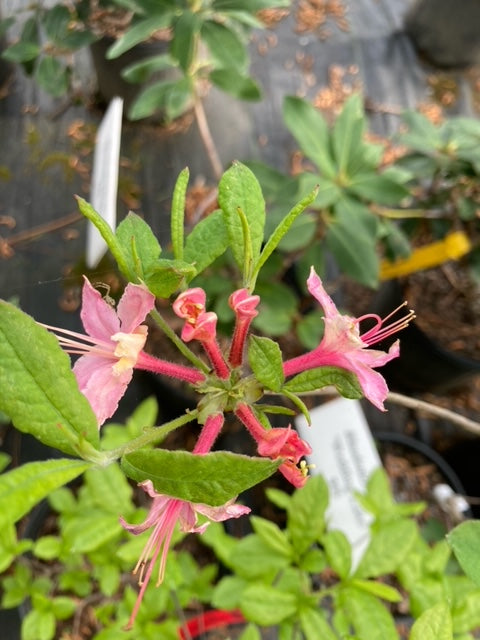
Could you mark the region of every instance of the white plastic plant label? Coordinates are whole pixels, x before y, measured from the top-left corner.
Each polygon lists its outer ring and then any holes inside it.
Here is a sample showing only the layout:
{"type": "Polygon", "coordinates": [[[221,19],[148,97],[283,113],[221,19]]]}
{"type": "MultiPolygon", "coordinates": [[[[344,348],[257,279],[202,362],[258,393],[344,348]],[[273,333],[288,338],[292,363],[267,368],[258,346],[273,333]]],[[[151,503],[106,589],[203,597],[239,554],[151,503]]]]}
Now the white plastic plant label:
{"type": "Polygon", "coordinates": [[[310,413],[312,425],[308,425],[303,415],[298,416],[295,421],[299,435],[311,445],[313,452],[306,462],[315,466],[309,471],[313,474],[322,474],[329,486],[330,500],[327,515],[329,528],[340,530],[345,534],[352,546],[352,562],[355,567],[369,542],[369,526],[372,518],[359,504],[354,495],[355,491],[364,492],[368,479],[372,472],[382,464],[367,422],[359,401],[338,398],[313,409],[310,413]]]}
{"type": "MultiPolygon", "coordinates": [[[[118,185],[119,162],[122,122],[123,100],[116,96],[111,102],[98,129],[94,153],[90,197],[90,202],[93,208],[102,216],[112,229],[116,228],[116,213],[118,185]]],[[[87,228],[86,253],[86,263],[89,268],[95,268],[107,249],[106,244],[94,225],[89,222],[87,228]]]]}

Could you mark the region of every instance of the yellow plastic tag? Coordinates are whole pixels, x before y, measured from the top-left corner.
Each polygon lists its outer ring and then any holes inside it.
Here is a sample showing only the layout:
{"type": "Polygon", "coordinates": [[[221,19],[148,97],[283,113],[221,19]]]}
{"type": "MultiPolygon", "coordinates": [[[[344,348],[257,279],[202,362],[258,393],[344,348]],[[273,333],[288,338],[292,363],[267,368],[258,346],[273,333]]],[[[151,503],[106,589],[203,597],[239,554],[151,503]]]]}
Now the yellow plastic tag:
{"type": "Polygon", "coordinates": [[[462,230],[448,234],[442,241],[435,242],[424,246],[414,250],[408,258],[398,260],[394,262],[383,261],[380,270],[380,280],[386,280],[407,275],[412,273],[437,266],[449,260],[457,260],[467,253],[471,250],[471,244],[466,234],[462,230]]]}

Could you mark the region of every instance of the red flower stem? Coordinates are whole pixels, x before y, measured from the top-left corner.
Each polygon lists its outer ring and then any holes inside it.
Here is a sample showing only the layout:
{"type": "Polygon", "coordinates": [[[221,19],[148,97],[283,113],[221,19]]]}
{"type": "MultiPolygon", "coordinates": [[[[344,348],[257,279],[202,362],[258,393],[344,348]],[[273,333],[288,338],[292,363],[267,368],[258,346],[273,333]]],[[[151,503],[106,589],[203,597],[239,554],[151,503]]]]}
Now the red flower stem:
{"type": "Polygon", "coordinates": [[[247,318],[245,317],[241,318],[237,316],[237,319],[232,340],[229,356],[229,362],[232,367],[236,367],[242,365],[245,341],[251,322],[251,318],[247,318]]]}
{"type": "Polygon", "coordinates": [[[217,341],[214,338],[210,340],[202,341],[202,345],[214,369],[217,376],[222,379],[227,379],[230,375],[230,370],[224,358],[217,341]]]}
{"type": "Polygon", "coordinates": [[[265,436],[265,430],[252,410],[246,403],[239,403],[235,410],[235,415],[238,417],[248,430],[257,443],[261,442],[265,436]]]}
{"type": "Polygon", "coordinates": [[[142,351],[139,355],[135,368],[138,369],[150,371],[159,374],[164,375],[193,384],[199,383],[205,381],[205,375],[201,372],[191,367],[162,360],[148,354],[142,351]]]}
{"type": "Polygon", "coordinates": [[[193,451],[196,454],[203,454],[208,453],[211,449],[222,428],[224,421],[224,417],[222,413],[218,413],[208,417],[203,427],[193,451]]]}

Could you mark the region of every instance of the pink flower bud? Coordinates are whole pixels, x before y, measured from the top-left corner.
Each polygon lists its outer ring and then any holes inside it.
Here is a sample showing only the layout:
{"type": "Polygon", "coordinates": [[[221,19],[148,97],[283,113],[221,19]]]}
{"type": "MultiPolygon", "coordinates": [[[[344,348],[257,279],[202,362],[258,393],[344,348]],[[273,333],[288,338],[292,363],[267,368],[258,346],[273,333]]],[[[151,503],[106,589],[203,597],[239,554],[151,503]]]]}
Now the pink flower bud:
{"type": "Polygon", "coordinates": [[[172,307],[176,315],[187,320],[187,322],[195,323],[199,315],[205,312],[206,294],[202,288],[195,288],[189,289],[179,295],[173,304],[172,307]]]}
{"type": "Polygon", "coordinates": [[[229,298],[229,304],[236,314],[239,317],[252,319],[258,315],[256,308],[260,301],[260,297],[257,295],[250,295],[247,289],[240,289],[232,293],[229,298]]]}

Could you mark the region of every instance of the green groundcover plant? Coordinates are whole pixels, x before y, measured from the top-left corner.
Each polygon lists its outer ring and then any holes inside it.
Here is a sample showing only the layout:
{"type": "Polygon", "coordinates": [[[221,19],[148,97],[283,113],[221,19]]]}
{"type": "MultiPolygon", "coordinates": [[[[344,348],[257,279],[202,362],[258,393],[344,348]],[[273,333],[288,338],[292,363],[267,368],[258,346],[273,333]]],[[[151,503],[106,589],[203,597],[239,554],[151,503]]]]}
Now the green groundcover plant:
{"type": "MultiPolygon", "coordinates": [[[[168,568],[167,556],[178,525],[182,532],[205,533],[209,524],[247,515],[250,509],[236,498],[277,471],[296,488],[309,486],[308,467],[304,459],[312,449],[291,427],[275,427],[275,415],[281,412],[291,416],[298,410],[310,419],[300,394],[332,385],[346,398],[366,398],[382,411],[388,388],[377,368],[399,355],[399,340],[386,352],[371,347],[406,326],[413,314],[399,310],[385,320],[374,315],[355,318],[340,313],[312,265],[306,286],[313,302],[323,310],[324,335],[312,350],[285,359],[276,341],[252,333],[250,325],[259,312],[260,297],[255,291],[258,276],[290,227],[317,195],[317,187],[296,204],[269,234],[265,233],[265,202],[258,181],[247,167],[237,162],[224,173],[218,186],[219,209],[198,223],[188,235],[184,231],[184,209],[189,171],[181,172],[172,196],[171,253],[164,252],[146,222],[131,212],[114,231],[88,203],[78,198],[80,211],[99,229],[127,284],[117,306],[108,295],[103,299],[104,285],[84,279],[81,316],[85,334],[41,325],[9,302],[0,302],[0,408],[19,430],[60,451],[62,457],[29,463],[4,471],[0,478],[0,510],[3,568],[7,567],[25,543],[16,544],[15,525],[40,501],[77,478],[103,477],[105,508],[113,503],[122,483],[114,475],[125,476],[144,491],[148,506],[143,522],[140,513],[127,506],[115,514],[102,512],[101,522],[134,537],[149,534],[135,569],[140,587],[131,607],[125,629],[135,629],[142,615],[142,601],[152,596],[148,584],[155,573],[157,585],[164,583],[168,568]],[[141,417],[142,429],[125,428],[126,438],[114,439],[103,425],[112,417],[137,368],[181,381],[197,394],[197,406],[163,425],[155,425],[150,415],[141,417]],[[216,335],[217,315],[208,309],[207,291],[195,285],[195,278],[224,252],[231,252],[238,269],[229,300],[234,317],[230,340],[221,347],[216,335]],[[212,449],[229,413],[246,429],[256,446],[256,456],[212,449]],[[149,315],[178,350],[178,361],[165,360],[144,350],[148,335],[145,317],[149,315]],[[162,443],[171,431],[200,429],[192,450],[163,448],[162,443]],[[156,308],[156,299],[166,300],[183,323],[179,336],[156,308]],[[285,408],[266,403],[266,394],[276,394],[288,402],[285,408]],[[200,348],[200,354],[188,346],[193,340],[200,348]],[[74,356],[73,370],[67,353],[74,356]]],[[[102,559],[98,559],[98,578],[111,586],[118,574],[102,576],[102,559]]],[[[56,614],[68,615],[71,604],[61,600],[56,614]]],[[[95,508],[90,522],[95,530],[95,508]]],[[[380,543],[375,555],[383,557],[380,543]]],[[[356,637],[367,638],[363,630],[356,637]]]]}

